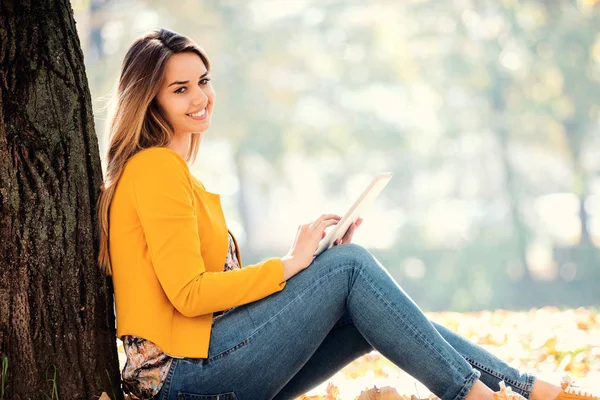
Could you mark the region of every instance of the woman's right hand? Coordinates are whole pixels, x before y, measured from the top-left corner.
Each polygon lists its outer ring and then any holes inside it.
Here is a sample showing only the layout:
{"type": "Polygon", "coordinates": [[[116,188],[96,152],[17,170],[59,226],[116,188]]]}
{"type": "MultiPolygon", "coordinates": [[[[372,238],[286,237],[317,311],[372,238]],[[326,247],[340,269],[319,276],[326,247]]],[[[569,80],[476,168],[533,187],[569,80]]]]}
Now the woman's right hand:
{"type": "Polygon", "coordinates": [[[294,242],[289,252],[282,258],[284,270],[284,280],[288,279],[309,266],[313,259],[313,255],[318,247],[319,243],[325,236],[325,231],[327,227],[337,224],[342,217],[332,214],[324,214],[316,220],[304,225],[299,226],[294,242]]]}

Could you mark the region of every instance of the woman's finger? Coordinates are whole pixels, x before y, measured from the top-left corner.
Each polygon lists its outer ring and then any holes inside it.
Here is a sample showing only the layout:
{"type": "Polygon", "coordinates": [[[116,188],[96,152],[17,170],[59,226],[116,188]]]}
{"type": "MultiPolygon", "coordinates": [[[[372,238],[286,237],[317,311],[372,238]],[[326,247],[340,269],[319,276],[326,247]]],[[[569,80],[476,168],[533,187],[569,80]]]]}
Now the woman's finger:
{"type": "Polygon", "coordinates": [[[352,223],[344,235],[341,240],[342,243],[350,243],[352,239],[354,231],[355,231],[356,227],[356,223],[352,223]]]}
{"type": "Polygon", "coordinates": [[[324,233],[325,229],[330,226],[337,224],[340,221],[336,218],[332,218],[334,219],[327,219],[323,221],[318,225],[316,226],[317,230],[317,231],[322,232],[324,233]]]}
{"type": "Polygon", "coordinates": [[[318,228],[319,226],[323,221],[332,219],[336,221],[336,222],[340,220],[341,218],[340,216],[333,214],[324,214],[316,220],[311,223],[310,226],[312,228],[318,228]]]}

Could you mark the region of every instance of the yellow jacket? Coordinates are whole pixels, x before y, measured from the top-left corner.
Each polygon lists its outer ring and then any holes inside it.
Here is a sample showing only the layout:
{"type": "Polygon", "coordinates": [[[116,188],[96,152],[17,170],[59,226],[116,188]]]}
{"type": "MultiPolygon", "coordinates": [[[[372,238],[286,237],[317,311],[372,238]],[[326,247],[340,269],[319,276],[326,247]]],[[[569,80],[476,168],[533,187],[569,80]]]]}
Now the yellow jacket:
{"type": "MultiPolygon", "coordinates": [[[[184,159],[172,149],[153,147],[139,152],[128,161],[116,188],[109,212],[109,238],[117,321],[117,336],[134,335],[155,342],[165,353],[176,357],[207,358],[212,324],[212,313],[255,301],[282,290],[286,286],[281,258],[273,258],[261,263],[244,267],[238,270],[223,271],[228,250],[228,231],[218,195],[206,191],[201,183],[192,176],[184,159]]],[[[242,266],[239,250],[235,251],[242,266]]]]}

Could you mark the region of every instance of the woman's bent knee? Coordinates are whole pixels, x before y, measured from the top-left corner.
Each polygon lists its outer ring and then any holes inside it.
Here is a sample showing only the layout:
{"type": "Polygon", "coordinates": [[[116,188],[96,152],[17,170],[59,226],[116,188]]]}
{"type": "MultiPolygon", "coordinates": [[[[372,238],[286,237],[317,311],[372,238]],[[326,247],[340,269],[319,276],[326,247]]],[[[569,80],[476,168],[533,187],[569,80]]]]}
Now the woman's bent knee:
{"type": "Polygon", "coordinates": [[[380,265],[376,258],[366,249],[359,245],[352,243],[338,245],[326,251],[314,260],[319,261],[327,264],[332,263],[341,266],[351,266],[357,268],[367,268],[375,266],[379,267],[380,265]]]}

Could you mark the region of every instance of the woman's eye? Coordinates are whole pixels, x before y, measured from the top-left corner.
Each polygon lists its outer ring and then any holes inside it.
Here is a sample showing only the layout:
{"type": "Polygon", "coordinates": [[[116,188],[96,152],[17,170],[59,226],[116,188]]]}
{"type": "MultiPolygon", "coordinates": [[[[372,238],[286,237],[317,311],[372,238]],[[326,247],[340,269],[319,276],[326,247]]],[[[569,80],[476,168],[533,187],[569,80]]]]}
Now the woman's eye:
{"type": "Polygon", "coordinates": [[[212,79],[208,78],[203,78],[205,79],[202,79],[198,82],[202,85],[204,85],[208,84],[208,82],[212,79]]]}
{"type": "Polygon", "coordinates": [[[178,89],[173,92],[177,94],[183,93],[186,88],[184,87],[182,87],[178,89]]]}

